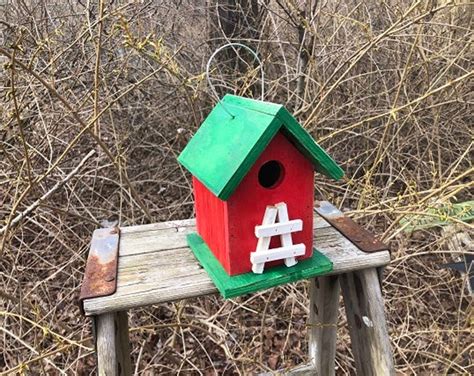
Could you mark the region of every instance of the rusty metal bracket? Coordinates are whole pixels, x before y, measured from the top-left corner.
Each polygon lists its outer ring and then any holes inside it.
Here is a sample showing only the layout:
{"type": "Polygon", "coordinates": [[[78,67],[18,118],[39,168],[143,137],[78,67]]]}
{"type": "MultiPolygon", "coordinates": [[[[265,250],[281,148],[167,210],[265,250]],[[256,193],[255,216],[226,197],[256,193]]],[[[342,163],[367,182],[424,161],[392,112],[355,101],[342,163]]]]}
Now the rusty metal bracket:
{"type": "Polygon", "coordinates": [[[96,229],[93,234],[80,294],[79,303],[82,311],[84,299],[94,298],[113,294],[116,290],[117,286],[117,276],[118,258],[120,231],[118,227],[96,229]]]}
{"type": "Polygon", "coordinates": [[[330,203],[326,201],[315,201],[315,209],[318,214],[325,219],[328,223],[339,231],[343,235],[361,250],[368,253],[376,252],[386,250],[390,250],[389,246],[379,240],[370,232],[360,226],[350,218],[343,215],[343,213],[330,203]]]}

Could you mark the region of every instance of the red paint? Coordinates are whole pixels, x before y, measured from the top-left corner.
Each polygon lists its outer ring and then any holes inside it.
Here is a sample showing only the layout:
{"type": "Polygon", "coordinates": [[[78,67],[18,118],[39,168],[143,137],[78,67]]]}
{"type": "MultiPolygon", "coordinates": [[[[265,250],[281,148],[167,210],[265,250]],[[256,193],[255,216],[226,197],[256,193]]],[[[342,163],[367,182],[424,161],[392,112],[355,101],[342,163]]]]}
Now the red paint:
{"type": "MultiPolygon", "coordinates": [[[[300,259],[312,256],[313,232],[313,196],[314,192],[313,181],[314,174],[312,165],[282,134],[278,133],[264,151],[228,201],[222,201],[216,197],[196,179],[193,178],[198,232],[230,275],[235,275],[251,271],[250,253],[256,250],[257,239],[254,233],[255,226],[261,224],[266,207],[281,202],[286,202],[290,219],[303,219],[303,230],[292,234],[294,244],[302,243],[306,244],[306,253],[300,259]],[[258,173],[261,166],[272,159],[281,163],[284,169],[284,175],[280,182],[273,188],[265,188],[258,182],[258,173]]],[[[271,247],[276,247],[280,245],[279,236],[272,239],[271,247]]],[[[272,264],[280,264],[284,261],[277,261],[272,264]]]]}
{"type": "Polygon", "coordinates": [[[220,262],[228,272],[230,271],[227,235],[227,226],[228,222],[227,215],[227,202],[221,200],[206,188],[197,178],[193,177],[193,185],[195,200],[196,219],[197,231],[220,262]]]}

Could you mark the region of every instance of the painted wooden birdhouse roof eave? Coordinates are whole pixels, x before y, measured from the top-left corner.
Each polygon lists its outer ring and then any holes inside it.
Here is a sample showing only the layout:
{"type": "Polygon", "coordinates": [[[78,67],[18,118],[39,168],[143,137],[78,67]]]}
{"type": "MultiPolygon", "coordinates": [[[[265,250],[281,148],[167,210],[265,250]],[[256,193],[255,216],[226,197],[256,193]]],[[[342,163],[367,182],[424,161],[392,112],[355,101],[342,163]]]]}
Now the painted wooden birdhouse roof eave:
{"type": "Polygon", "coordinates": [[[227,200],[239,185],[241,181],[276,134],[281,131],[314,166],[315,170],[333,179],[339,179],[345,174],[337,164],[314,140],[309,134],[283,106],[268,102],[250,99],[228,94],[214,108],[179,156],[177,160],[211,191],[216,196],[223,200],[227,200]]]}

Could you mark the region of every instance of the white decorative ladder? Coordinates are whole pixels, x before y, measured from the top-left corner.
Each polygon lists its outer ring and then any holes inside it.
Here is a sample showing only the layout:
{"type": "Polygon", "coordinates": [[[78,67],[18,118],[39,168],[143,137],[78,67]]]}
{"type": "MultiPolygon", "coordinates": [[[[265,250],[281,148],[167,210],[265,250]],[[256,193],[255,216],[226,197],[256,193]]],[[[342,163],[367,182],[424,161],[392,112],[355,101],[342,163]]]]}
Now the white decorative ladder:
{"type": "Polygon", "coordinates": [[[296,257],[305,254],[305,244],[293,244],[291,233],[301,231],[303,227],[303,223],[301,219],[289,220],[287,206],[283,201],[273,206],[267,206],[265,212],[261,225],[255,227],[255,234],[258,239],[256,250],[250,254],[250,260],[252,264],[252,272],[259,274],[263,273],[264,267],[266,262],[284,259],[284,263],[288,267],[294,266],[297,262],[296,257]],[[271,238],[280,235],[281,243],[281,247],[269,249],[271,238]],[[278,223],[276,221],[278,215],[278,223]]]}

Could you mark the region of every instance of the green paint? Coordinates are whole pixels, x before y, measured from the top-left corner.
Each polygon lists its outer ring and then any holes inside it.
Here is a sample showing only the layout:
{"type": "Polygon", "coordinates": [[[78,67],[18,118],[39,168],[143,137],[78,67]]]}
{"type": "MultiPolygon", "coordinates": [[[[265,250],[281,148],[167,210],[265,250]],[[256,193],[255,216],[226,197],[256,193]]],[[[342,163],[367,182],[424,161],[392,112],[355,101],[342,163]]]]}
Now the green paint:
{"type": "Polygon", "coordinates": [[[313,250],[313,256],[308,259],[300,261],[294,266],[289,268],[284,265],[269,268],[265,270],[263,274],[255,274],[252,272],[234,276],[229,276],[222,266],[212,253],[201,237],[196,233],[187,234],[187,242],[197,259],[207,272],[221,294],[225,298],[231,298],[284,284],[321,275],[332,271],[332,262],[324,255],[316,250],[313,250]]]}
{"type": "Polygon", "coordinates": [[[271,103],[241,97],[227,94],[214,108],[180,155],[177,160],[219,198],[225,200],[229,198],[277,132],[281,130],[294,144],[313,164],[316,170],[334,179],[338,179],[345,175],[343,171],[329,155],[322,149],[283,106],[271,103]],[[233,116],[224,109],[222,102],[226,108],[233,116]]]}
{"type": "Polygon", "coordinates": [[[279,117],[284,122],[283,133],[287,135],[289,139],[293,141],[298,150],[309,159],[315,167],[315,170],[322,173],[327,176],[334,179],[339,179],[344,176],[344,172],[336,163],[314,140],[311,136],[296,120],[285,108],[282,108],[279,113],[279,117]]]}
{"type": "Polygon", "coordinates": [[[410,233],[419,230],[442,226],[452,224],[458,221],[468,222],[474,220],[474,201],[468,201],[466,202],[445,204],[434,207],[429,207],[421,214],[413,214],[407,215],[400,220],[400,224],[403,228],[404,231],[410,233]]]}

